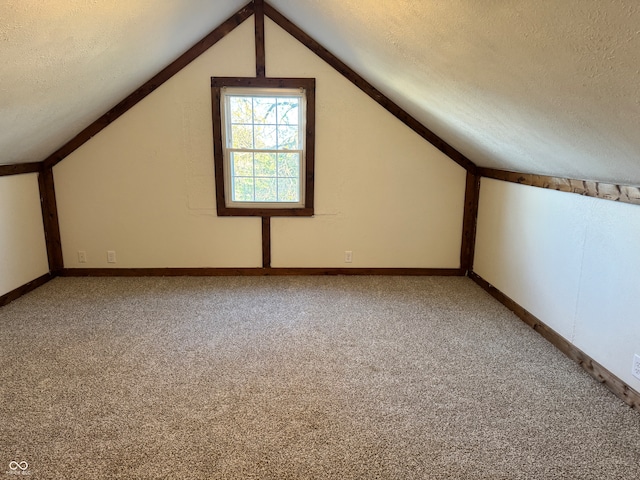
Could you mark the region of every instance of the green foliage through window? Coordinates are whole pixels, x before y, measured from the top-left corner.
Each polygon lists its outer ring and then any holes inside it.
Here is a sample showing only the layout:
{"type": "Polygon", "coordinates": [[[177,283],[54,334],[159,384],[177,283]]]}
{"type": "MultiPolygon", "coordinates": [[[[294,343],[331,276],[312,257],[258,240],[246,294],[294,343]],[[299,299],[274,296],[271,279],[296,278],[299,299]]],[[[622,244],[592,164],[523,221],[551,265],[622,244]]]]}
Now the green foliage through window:
{"type": "Polygon", "coordinates": [[[227,93],[225,97],[225,109],[227,121],[226,147],[229,155],[231,171],[231,201],[238,202],[300,203],[302,194],[301,183],[301,164],[303,157],[303,135],[301,131],[302,124],[303,96],[289,93],[281,95],[267,94],[260,95],[227,93]]]}

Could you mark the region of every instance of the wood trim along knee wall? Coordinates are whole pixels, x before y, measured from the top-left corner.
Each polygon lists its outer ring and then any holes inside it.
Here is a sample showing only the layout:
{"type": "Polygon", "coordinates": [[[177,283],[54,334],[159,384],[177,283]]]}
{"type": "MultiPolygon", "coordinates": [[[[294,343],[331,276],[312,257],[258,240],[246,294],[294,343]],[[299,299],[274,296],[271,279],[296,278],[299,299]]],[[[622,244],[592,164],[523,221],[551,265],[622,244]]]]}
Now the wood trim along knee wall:
{"type": "Polygon", "coordinates": [[[478,170],[479,175],[483,177],[530,186],[549,189],[586,196],[632,204],[640,205],[640,186],[623,185],[601,182],[551,176],[521,173],[496,169],[480,168],[478,170]]]}
{"type": "Polygon", "coordinates": [[[0,307],[2,307],[30,292],[43,285],[55,277],[51,273],[47,273],[11,291],[3,295],[0,295],[0,307]]]}
{"type": "Polygon", "coordinates": [[[5,176],[17,175],[21,174],[34,173],[40,172],[42,170],[43,166],[42,162],[33,162],[31,163],[25,163],[5,165],[0,165],[0,177],[5,176]]]}
{"type": "Polygon", "coordinates": [[[524,322],[541,335],[568,357],[577,363],[594,378],[605,386],[629,406],[640,412],[640,393],[629,386],[608,370],[561,336],[539,319],[488,282],[479,275],[473,271],[468,274],[471,279],[506,307],[514,313],[524,322]]]}

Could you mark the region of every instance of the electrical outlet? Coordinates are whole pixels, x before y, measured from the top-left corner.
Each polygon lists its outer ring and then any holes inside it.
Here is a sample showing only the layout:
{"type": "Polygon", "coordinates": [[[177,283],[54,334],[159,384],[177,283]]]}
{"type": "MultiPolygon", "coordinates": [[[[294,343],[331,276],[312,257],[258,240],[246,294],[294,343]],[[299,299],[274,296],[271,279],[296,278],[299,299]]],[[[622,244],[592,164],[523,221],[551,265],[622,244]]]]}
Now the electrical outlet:
{"type": "Polygon", "coordinates": [[[636,378],[640,379],[640,355],[636,354],[635,353],[633,362],[632,373],[636,378]]]}
{"type": "Polygon", "coordinates": [[[78,262],[81,263],[87,263],[87,256],[86,251],[79,251],[77,252],[78,256],[78,262]]]}
{"type": "Polygon", "coordinates": [[[351,251],[345,251],[344,260],[345,263],[352,263],[352,256],[353,252],[351,251]]]}
{"type": "Polygon", "coordinates": [[[107,262],[110,263],[116,263],[116,252],[114,251],[107,251],[107,262]]]}

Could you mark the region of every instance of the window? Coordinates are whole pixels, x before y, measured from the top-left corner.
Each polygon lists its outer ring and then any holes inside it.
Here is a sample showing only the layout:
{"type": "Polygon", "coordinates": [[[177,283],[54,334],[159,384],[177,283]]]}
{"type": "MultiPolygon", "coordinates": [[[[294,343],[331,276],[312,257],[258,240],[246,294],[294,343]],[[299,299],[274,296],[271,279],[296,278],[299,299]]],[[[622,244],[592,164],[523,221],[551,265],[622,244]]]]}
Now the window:
{"type": "Polygon", "coordinates": [[[303,175],[304,166],[301,161],[304,156],[304,139],[299,127],[304,126],[304,92],[299,89],[254,89],[224,88],[222,92],[223,146],[224,155],[228,160],[228,168],[225,174],[226,203],[240,207],[244,204],[254,206],[258,203],[273,204],[287,204],[298,207],[302,205],[303,197],[303,175]]]}
{"type": "Polygon", "coordinates": [[[214,149],[218,213],[222,215],[313,215],[313,158],[314,138],[313,133],[315,106],[314,101],[315,79],[229,78],[212,78],[212,91],[214,134],[214,149]]]}

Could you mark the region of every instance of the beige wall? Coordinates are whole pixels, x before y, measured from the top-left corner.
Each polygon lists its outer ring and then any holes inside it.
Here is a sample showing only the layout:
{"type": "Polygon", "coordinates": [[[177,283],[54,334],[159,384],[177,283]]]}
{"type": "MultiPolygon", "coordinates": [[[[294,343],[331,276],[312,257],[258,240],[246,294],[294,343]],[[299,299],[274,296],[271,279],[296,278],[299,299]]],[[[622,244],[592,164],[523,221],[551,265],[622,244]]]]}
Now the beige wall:
{"type": "Polygon", "coordinates": [[[39,197],[38,178],[36,173],[1,177],[0,178],[0,296],[5,294],[49,272],[43,224],[39,197]]]}
{"type": "Polygon", "coordinates": [[[316,215],[313,219],[279,218],[272,219],[272,265],[279,267],[429,267],[436,268],[459,267],[465,182],[466,174],[464,170],[404,125],[337,72],[268,19],[265,26],[267,75],[277,77],[313,76],[317,78],[316,215]],[[353,264],[344,265],[344,250],[353,251],[353,264]]]}
{"type": "Polygon", "coordinates": [[[482,179],[481,187],[474,271],[543,321],[565,338],[640,392],[640,381],[630,374],[634,353],[640,354],[640,323],[637,318],[640,307],[640,260],[637,243],[640,236],[640,206],[632,205],[488,179],[482,179]]]}
{"type": "Polygon", "coordinates": [[[253,22],[246,22],[54,168],[64,261],[65,267],[255,267],[261,266],[261,228],[259,218],[219,218],[215,212],[210,81],[210,76],[255,75],[254,46],[249,40],[253,34],[253,22]],[[107,250],[116,250],[117,264],[107,263],[107,250]],[[87,264],[78,263],[77,253],[80,249],[87,252],[87,264]]]}
{"type": "MultiPolygon", "coordinates": [[[[254,76],[253,23],[250,19],[164,85],[54,168],[56,184],[65,267],[261,267],[261,227],[259,218],[220,218],[215,215],[211,113],[209,78],[213,76],[254,76]],[[106,263],[106,250],[116,250],[118,263],[106,263]],[[76,251],[86,250],[89,262],[79,265],[76,251]]],[[[316,215],[312,218],[274,218],[272,222],[272,265],[276,267],[409,267],[458,268],[459,262],[465,180],[465,171],[424,141],[278,27],[266,21],[267,74],[271,76],[308,76],[317,78],[316,215]],[[344,250],[353,250],[353,264],[344,264],[344,250]]]]}

